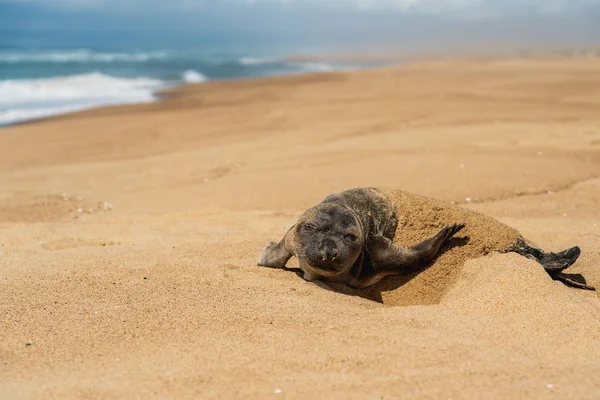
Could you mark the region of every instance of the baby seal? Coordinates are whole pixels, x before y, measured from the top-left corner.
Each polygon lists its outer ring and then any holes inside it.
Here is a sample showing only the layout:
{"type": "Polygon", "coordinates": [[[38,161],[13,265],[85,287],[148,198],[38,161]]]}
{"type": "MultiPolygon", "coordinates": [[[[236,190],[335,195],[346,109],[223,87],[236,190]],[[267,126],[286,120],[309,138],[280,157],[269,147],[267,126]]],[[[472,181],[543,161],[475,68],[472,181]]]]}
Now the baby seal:
{"type": "Polygon", "coordinates": [[[295,256],[306,281],[325,281],[342,283],[354,289],[363,289],[376,284],[385,277],[416,272],[427,266],[440,254],[442,249],[452,246],[452,238],[462,231],[472,250],[463,250],[457,262],[492,252],[514,252],[539,262],[552,278],[572,287],[589,290],[596,290],[561,273],[574,263],[581,253],[577,246],[558,253],[547,253],[526,240],[515,230],[485,215],[437,200],[415,195],[402,191],[386,191],[373,188],[357,188],[329,196],[316,206],[305,211],[296,223],[279,243],[270,243],[263,252],[257,265],[272,268],[284,268],[291,256],[295,256]],[[428,237],[436,226],[442,230],[416,244],[398,245],[393,242],[400,240],[412,231],[429,231],[428,237]]]}

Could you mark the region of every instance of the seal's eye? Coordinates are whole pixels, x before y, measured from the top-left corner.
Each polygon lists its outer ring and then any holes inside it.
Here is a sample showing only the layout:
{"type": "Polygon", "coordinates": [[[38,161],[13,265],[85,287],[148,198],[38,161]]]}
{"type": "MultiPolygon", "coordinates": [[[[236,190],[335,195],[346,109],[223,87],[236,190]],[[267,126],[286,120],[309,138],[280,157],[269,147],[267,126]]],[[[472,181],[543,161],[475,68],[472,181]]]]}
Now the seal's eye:
{"type": "Polygon", "coordinates": [[[304,230],[310,232],[316,232],[318,230],[316,226],[308,224],[307,224],[303,226],[303,228],[304,230]]]}
{"type": "Polygon", "coordinates": [[[358,239],[358,237],[353,234],[345,234],[344,236],[346,240],[353,242],[356,242],[358,239]]]}

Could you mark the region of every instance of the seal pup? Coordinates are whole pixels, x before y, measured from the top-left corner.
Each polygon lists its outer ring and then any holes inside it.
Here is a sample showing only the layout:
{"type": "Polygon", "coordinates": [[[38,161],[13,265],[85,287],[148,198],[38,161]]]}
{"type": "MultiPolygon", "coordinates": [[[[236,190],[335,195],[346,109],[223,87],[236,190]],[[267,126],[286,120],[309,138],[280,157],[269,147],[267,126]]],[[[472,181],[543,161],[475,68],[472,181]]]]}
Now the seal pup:
{"type": "Polygon", "coordinates": [[[477,252],[465,253],[460,261],[492,252],[514,252],[539,262],[552,278],[572,287],[589,290],[596,290],[561,273],[577,260],[581,253],[577,246],[558,253],[547,253],[525,239],[515,230],[485,215],[434,199],[419,196],[402,191],[386,191],[373,188],[358,188],[331,195],[315,206],[304,212],[279,243],[272,242],[264,249],[257,265],[272,268],[284,268],[291,257],[296,257],[304,279],[308,281],[337,282],[342,283],[353,289],[363,289],[376,284],[385,277],[416,272],[424,268],[432,262],[460,231],[471,231],[466,240],[474,243],[477,252]],[[432,236],[415,244],[401,246],[394,243],[394,239],[416,228],[433,230],[432,226],[444,224],[444,220],[453,220],[432,236]]]}

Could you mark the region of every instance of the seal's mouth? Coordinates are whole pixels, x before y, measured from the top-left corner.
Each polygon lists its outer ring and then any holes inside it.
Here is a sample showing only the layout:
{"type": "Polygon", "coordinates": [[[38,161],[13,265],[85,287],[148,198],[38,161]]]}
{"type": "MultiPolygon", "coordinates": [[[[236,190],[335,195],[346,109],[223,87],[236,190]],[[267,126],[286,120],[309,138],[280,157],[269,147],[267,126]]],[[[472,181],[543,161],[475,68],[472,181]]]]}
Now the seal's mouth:
{"type": "Polygon", "coordinates": [[[310,264],[304,261],[300,263],[301,270],[307,268],[322,276],[331,277],[343,274],[346,270],[340,270],[328,265],[322,265],[310,264]]]}
{"type": "Polygon", "coordinates": [[[321,275],[330,277],[333,276],[340,275],[344,272],[328,266],[323,266],[309,265],[310,268],[321,275]]]}
{"type": "Polygon", "coordinates": [[[334,272],[338,272],[338,270],[330,266],[324,265],[310,265],[311,268],[318,270],[334,272]]]}

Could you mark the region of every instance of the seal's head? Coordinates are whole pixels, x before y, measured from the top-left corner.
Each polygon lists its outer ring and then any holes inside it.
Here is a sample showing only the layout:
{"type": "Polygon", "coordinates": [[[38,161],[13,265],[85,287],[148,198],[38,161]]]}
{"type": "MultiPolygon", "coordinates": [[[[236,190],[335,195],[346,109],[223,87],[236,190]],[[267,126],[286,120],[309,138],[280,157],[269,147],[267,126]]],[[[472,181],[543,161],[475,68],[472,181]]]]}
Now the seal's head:
{"type": "Polygon", "coordinates": [[[318,206],[308,210],[301,217],[296,227],[295,241],[298,247],[296,253],[302,270],[307,268],[319,275],[329,277],[343,275],[349,271],[360,256],[363,248],[363,234],[360,222],[353,212],[341,205],[323,203],[318,206]]]}

